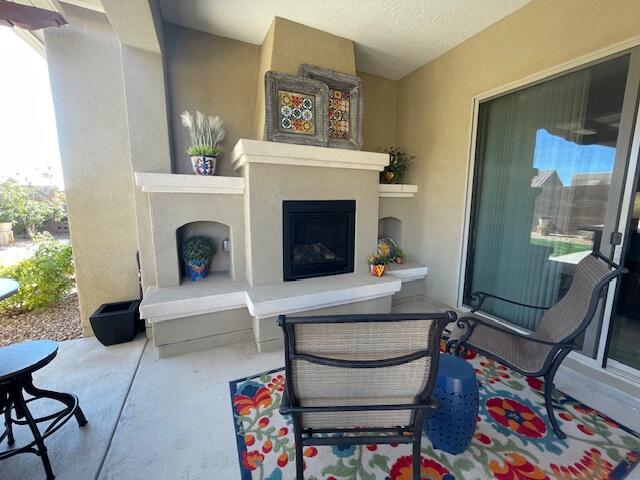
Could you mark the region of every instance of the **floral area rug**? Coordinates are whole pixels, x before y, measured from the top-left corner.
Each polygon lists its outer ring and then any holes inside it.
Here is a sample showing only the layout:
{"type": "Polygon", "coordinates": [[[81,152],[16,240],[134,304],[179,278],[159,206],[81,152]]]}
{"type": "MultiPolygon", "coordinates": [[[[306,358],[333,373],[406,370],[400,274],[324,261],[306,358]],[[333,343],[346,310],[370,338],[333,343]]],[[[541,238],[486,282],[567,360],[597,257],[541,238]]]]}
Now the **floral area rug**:
{"type": "MultiPolygon", "coordinates": [[[[640,458],[640,439],[637,435],[604,415],[557,391],[554,398],[557,413],[567,440],[559,440],[547,424],[542,380],[525,377],[474,352],[467,352],[467,359],[476,369],[480,390],[480,411],[474,439],[466,452],[455,456],[433,448],[427,436],[422,439],[421,478],[431,480],[491,479],[509,480],[632,479],[628,474],[640,458]]],[[[277,370],[230,382],[230,387],[242,480],[295,480],[294,444],[291,420],[278,412],[285,381],[283,370],[277,370]]],[[[305,480],[412,480],[411,445],[399,445],[329,446],[305,447],[305,480]]]]}

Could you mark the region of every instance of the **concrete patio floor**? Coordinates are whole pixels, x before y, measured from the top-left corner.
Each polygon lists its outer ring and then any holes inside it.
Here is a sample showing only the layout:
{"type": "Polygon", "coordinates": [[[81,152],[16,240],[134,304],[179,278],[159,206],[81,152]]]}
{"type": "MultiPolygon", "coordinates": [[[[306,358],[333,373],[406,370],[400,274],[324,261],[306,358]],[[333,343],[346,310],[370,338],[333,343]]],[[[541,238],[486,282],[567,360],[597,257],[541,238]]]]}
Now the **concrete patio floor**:
{"type": "MultiPolygon", "coordinates": [[[[235,480],[240,479],[228,381],[283,366],[283,352],[260,354],[250,341],[160,360],[153,346],[141,336],[135,342],[105,348],[92,337],[61,342],[58,357],[35,376],[35,385],[76,393],[90,424],[80,430],[73,420],[47,440],[47,444],[56,478],[75,480],[106,479],[200,479],[235,480]]],[[[563,369],[559,372],[556,383],[557,387],[636,431],[640,431],[640,400],[618,398],[606,393],[606,387],[601,390],[586,376],[563,369]]],[[[0,480],[28,480],[45,478],[39,457],[28,454],[22,454],[0,462],[0,480]]],[[[393,309],[399,312],[426,311],[426,303],[410,300],[393,309]]]]}

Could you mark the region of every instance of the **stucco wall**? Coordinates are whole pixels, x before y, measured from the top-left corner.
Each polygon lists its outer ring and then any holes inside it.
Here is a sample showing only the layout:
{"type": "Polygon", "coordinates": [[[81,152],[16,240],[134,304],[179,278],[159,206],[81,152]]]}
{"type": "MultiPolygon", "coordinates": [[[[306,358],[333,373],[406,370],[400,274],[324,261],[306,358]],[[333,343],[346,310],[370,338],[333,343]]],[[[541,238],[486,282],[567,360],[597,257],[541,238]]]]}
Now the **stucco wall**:
{"type": "MultiPolygon", "coordinates": [[[[129,132],[130,155],[131,169],[135,172],[171,173],[171,156],[167,112],[165,80],[162,53],[122,45],[122,55],[127,121],[129,132]]],[[[155,285],[157,281],[154,262],[146,195],[138,189],[134,187],[136,222],[141,265],[142,281],[144,290],[155,285]]]]}
{"type": "Polygon", "coordinates": [[[363,80],[364,100],[364,143],[363,150],[376,151],[392,146],[396,144],[397,91],[398,82],[361,72],[356,73],[363,80]]]}
{"type": "Polygon", "coordinates": [[[185,152],[189,135],[180,122],[180,115],[185,109],[193,112],[199,110],[207,114],[218,115],[224,120],[227,132],[227,137],[223,144],[226,152],[218,162],[217,174],[231,176],[237,175],[232,169],[229,162],[229,155],[239,138],[254,138],[253,126],[256,101],[256,83],[260,47],[208,34],[171,24],[165,24],[165,57],[169,87],[170,121],[173,138],[173,173],[192,173],[190,161],[185,152]]]}
{"type": "MultiPolygon", "coordinates": [[[[243,197],[239,195],[221,195],[183,194],[149,193],[149,215],[151,222],[152,239],[157,271],[157,281],[159,287],[178,286],[181,282],[176,232],[178,228],[190,223],[205,221],[215,222],[228,226],[232,248],[230,255],[231,279],[238,281],[245,280],[245,253],[244,210],[243,197]]],[[[221,248],[220,239],[213,236],[218,241],[216,245],[219,254],[221,248]]]]}
{"type": "Polygon", "coordinates": [[[251,252],[248,279],[252,285],[265,285],[283,282],[282,200],[356,200],[356,233],[354,269],[356,273],[368,271],[367,257],[375,251],[376,245],[378,217],[378,171],[291,166],[253,163],[245,167],[243,172],[248,187],[245,195],[247,222],[247,244],[251,252]]]}
{"type": "Polygon", "coordinates": [[[535,0],[526,6],[401,80],[398,86],[397,124],[396,137],[399,144],[405,146],[418,157],[415,165],[408,173],[408,182],[420,186],[410,211],[412,228],[416,234],[405,235],[405,249],[430,267],[426,295],[447,304],[455,306],[459,277],[472,115],[473,97],[623,41],[640,34],[640,2],[629,0],[610,2],[598,0],[535,0]]]}
{"type": "Polygon", "coordinates": [[[265,139],[264,76],[267,70],[272,70],[296,75],[300,64],[307,63],[342,72],[355,75],[355,56],[353,43],[351,40],[333,35],[277,16],[273,21],[261,47],[259,67],[257,74],[255,121],[254,133],[256,139],[265,139]]]}
{"type": "Polygon", "coordinates": [[[137,245],[132,174],[129,158],[129,145],[124,96],[124,85],[120,46],[104,14],[69,6],[65,10],[70,27],[44,29],[48,66],[57,123],[59,145],[65,184],[83,330],[86,335],[91,333],[88,318],[101,303],[138,298],[138,283],[135,256],[137,245]]]}
{"type": "Polygon", "coordinates": [[[278,71],[293,74],[297,73],[299,65],[303,63],[309,63],[349,74],[355,74],[355,57],[353,44],[351,40],[324,32],[277,16],[274,21],[275,29],[273,44],[273,51],[271,55],[271,68],[278,71]]]}

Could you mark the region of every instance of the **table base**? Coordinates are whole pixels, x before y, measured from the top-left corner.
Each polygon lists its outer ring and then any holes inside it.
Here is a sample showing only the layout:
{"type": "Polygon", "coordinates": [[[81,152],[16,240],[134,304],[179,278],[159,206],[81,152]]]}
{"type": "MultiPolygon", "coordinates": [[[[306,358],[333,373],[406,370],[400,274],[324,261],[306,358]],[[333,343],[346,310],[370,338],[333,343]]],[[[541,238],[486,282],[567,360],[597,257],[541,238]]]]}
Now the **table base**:
{"type": "Polygon", "coordinates": [[[44,440],[58,430],[74,415],[80,427],[86,425],[87,421],[79,405],[78,398],[72,394],[39,389],[33,385],[32,376],[28,374],[0,384],[0,414],[4,415],[5,430],[0,436],[0,445],[6,437],[9,446],[14,445],[13,425],[27,425],[33,434],[34,440],[26,445],[0,452],[0,461],[17,454],[29,452],[39,456],[42,460],[47,480],[55,478],[52,470],[44,440]],[[43,397],[63,403],[64,408],[54,413],[34,419],[29,409],[28,404],[43,397]],[[52,421],[42,433],[38,427],[38,423],[52,421]],[[32,397],[25,400],[23,391],[32,397]],[[15,419],[11,414],[15,410],[15,419]]]}

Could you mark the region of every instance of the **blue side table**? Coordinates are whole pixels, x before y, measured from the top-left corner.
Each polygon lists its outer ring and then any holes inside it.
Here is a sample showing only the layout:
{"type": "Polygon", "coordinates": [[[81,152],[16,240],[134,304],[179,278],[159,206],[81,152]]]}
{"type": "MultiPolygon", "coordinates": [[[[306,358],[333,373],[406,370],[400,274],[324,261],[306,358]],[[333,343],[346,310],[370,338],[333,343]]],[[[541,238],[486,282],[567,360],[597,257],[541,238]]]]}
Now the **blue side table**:
{"type": "Polygon", "coordinates": [[[439,449],[452,454],[458,454],[464,452],[468,447],[473,437],[475,430],[479,406],[479,394],[474,368],[463,359],[449,354],[441,354],[434,397],[440,404],[440,408],[429,415],[425,423],[425,430],[435,449],[439,449]]]}

